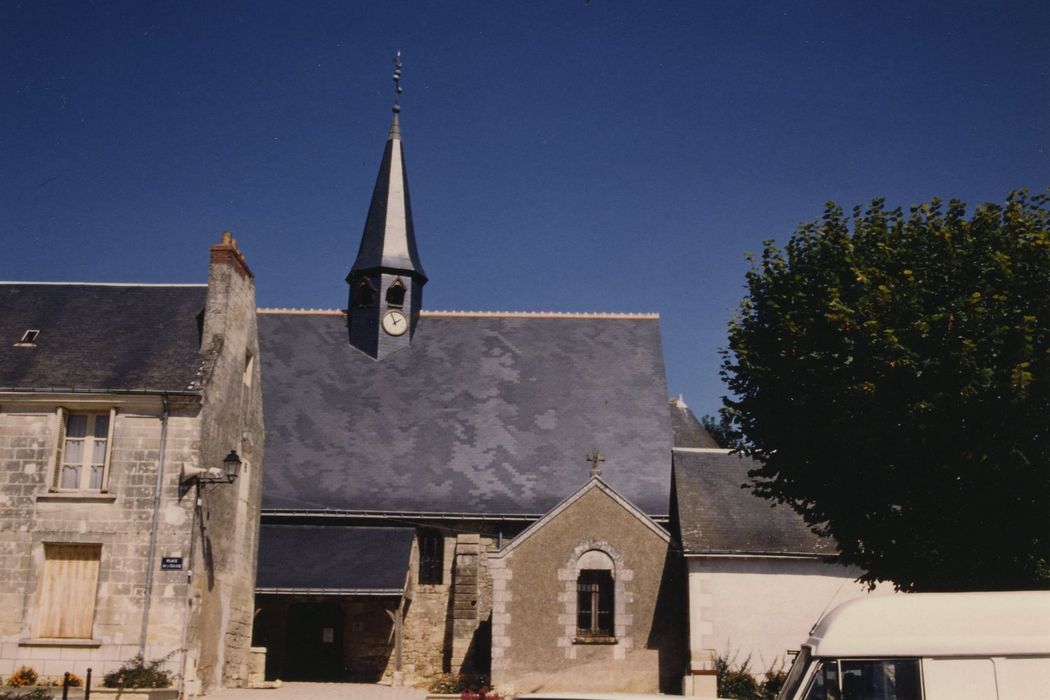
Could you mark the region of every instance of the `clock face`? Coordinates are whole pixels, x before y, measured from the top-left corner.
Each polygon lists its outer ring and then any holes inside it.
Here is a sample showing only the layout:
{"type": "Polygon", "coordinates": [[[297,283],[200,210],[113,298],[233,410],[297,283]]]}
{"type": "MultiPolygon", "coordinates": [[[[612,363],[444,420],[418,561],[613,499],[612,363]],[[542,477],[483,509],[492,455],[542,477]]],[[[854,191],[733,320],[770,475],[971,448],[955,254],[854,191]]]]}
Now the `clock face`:
{"type": "Polygon", "coordinates": [[[395,310],[391,310],[384,315],[382,321],[382,327],[384,331],[393,336],[399,336],[404,334],[408,329],[408,320],[404,313],[395,310]]]}

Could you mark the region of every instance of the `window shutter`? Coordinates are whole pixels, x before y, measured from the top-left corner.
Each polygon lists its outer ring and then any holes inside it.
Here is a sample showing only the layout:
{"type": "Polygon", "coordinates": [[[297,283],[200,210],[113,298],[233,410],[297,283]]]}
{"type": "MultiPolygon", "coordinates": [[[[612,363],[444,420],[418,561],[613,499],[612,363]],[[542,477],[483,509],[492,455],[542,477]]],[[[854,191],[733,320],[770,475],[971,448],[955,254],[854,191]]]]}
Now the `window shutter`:
{"type": "Polygon", "coordinates": [[[101,551],[101,545],[59,544],[45,544],[45,560],[41,580],[41,590],[39,598],[39,625],[38,636],[44,638],[91,639],[101,551]]]}
{"type": "Polygon", "coordinates": [[[61,469],[62,455],[66,432],[67,410],[62,407],[58,407],[56,411],[57,427],[55,434],[56,438],[53,453],[53,460],[51,472],[50,488],[54,489],[58,487],[61,477],[61,469]]]}
{"type": "Polygon", "coordinates": [[[110,474],[112,450],[113,450],[113,438],[117,412],[116,408],[110,409],[108,429],[103,475],[101,482],[101,492],[108,492],[108,482],[110,474]]]}

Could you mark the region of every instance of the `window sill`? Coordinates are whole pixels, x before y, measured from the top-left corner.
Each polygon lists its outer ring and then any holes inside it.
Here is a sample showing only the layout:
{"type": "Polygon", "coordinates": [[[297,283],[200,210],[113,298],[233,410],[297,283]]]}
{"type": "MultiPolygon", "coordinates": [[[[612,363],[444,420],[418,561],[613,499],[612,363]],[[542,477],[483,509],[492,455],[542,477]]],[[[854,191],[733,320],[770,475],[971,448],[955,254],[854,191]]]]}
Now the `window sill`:
{"type": "Polygon", "coordinates": [[[578,636],[573,641],[574,644],[585,645],[614,645],[618,643],[616,637],[610,636],[578,636]]]}
{"type": "Polygon", "coordinates": [[[116,494],[112,493],[98,492],[49,492],[49,493],[37,495],[36,502],[67,502],[90,503],[112,503],[116,501],[116,494]]]}
{"type": "Polygon", "coordinates": [[[67,647],[98,648],[102,645],[102,641],[94,639],[70,639],[48,638],[38,638],[36,639],[23,639],[18,642],[20,647],[67,647]]]}

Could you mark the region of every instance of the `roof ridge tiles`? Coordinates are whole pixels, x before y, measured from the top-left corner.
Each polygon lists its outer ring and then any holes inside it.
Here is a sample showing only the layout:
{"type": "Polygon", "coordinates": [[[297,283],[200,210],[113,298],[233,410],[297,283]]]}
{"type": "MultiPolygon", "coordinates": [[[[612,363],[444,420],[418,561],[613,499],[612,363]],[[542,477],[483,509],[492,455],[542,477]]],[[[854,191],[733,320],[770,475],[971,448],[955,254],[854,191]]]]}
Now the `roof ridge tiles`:
{"type": "Polygon", "coordinates": [[[256,312],[261,315],[312,315],[335,316],[345,315],[347,311],[339,309],[305,308],[295,307],[259,307],[256,312]]]}
{"type": "Polygon", "coordinates": [[[199,288],[207,287],[207,283],[144,283],[122,282],[59,282],[37,281],[0,280],[0,285],[27,285],[50,286],[86,286],[109,287],[158,287],[199,288]]]}
{"type": "MultiPolygon", "coordinates": [[[[648,320],[659,319],[659,313],[653,312],[570,312],[548,311],[477,311],[455,310],[420,311],[423,317],[497,317],[546,319],[550,318],[567,319],[648,320]]],[[[256,312],[263,315],[310,315],[333,316],[345,315],[347,311],[340,309],[332,309],[285,307],[259,307],[256,312]]]]}

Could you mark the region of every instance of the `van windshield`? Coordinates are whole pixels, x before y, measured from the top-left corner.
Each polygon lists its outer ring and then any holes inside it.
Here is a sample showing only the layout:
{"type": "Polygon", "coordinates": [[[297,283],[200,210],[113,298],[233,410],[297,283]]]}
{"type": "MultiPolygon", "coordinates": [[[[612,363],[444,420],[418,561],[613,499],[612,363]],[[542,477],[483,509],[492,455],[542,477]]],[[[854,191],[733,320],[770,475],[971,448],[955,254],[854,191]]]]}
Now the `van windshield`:
{"type": "Polygon", "coordinates": [[[796,657],[785,680],[784,684],[780,692],[777,696],[777,700],[788,700],[794,696],[804,676],[810,661],[810,652],[808,647],[803,646],[800,652],[796,657]]]}

